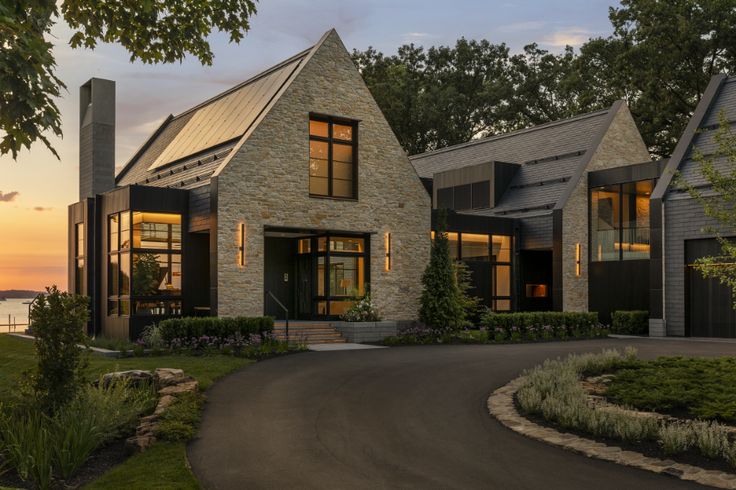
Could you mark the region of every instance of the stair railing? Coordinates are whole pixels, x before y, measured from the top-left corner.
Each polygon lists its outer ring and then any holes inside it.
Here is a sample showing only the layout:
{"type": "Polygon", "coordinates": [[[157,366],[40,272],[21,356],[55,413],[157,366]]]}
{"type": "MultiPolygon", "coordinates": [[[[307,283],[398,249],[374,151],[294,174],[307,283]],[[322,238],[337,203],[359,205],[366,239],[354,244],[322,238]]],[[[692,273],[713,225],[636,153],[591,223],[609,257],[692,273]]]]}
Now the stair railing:
{"type": "Polygon", "coordinates": [[[271,297],[276,304],[284,311],[285,315],[285,332],[287,344],[289,340],[289,310],[270,290],[266,290],[266,294],[271,297]]]}

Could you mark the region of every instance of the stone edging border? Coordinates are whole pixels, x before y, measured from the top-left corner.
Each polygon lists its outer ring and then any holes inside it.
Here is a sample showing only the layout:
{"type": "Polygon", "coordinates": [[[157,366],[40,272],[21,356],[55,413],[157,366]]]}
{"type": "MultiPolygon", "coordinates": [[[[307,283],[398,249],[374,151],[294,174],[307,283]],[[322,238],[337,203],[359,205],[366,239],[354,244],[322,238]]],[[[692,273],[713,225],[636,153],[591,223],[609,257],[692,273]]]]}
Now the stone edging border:
{"type": "Polygon", "coordinates": [[[673,476],[677,478],[723,489],[736,489],[736,475],[715,470],[708,470],[695,466],[649,457],[637,452],[625,450],[617,446],[609,446],[603,443],[539,425],[523,416],[518,412],[514,403],[514,396],[524,380],[523,376],[515,379],[493,392],[487,400],[489,413],[508,428],[527,437],[586,456],[657,473],[673,476]]]}

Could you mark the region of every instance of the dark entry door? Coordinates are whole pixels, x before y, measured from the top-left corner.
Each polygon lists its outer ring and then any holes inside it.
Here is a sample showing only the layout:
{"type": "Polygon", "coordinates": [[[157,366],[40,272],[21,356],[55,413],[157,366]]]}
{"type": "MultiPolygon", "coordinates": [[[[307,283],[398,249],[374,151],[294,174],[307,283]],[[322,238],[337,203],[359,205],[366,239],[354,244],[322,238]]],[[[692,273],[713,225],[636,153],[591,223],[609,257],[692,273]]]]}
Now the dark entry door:
{"type": "Polygon", "coordinates": [[[293,289],[294,279],[293,275],[294,263],[294,240],[289,238],[265,237],[265,246],[264,297],[264,314],[280,319],[285,319],[285,312],[268,293],[269,291],[290,310],[290,316],[293,316],[293,289]]]}
{"type": "Polygon", "coordinates": [[[720,247],[717,241],[712,239],[692,240],[686,242],[686,258],[687,262],[686,275],[687,286],[686,293],[686,316],[689,335],[697,337],[723,337],[736,338],[736,312],[733,307],[733,301],[730,289],[720,283],[715,279],[705,279],[692,265],[697,258],[708,256],[720,256],[720,247]]]}

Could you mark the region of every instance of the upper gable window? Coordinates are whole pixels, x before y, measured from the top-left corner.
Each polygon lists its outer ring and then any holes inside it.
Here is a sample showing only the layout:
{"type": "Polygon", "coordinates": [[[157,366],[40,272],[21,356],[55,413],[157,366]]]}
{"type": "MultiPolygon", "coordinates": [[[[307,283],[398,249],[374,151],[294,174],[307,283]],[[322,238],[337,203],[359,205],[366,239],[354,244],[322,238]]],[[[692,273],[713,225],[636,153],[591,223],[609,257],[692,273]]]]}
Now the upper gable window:
{"type": "Polygon", "coordinates": [[[328,197],[347,199],[357,199],[357,122],[329,117],[311,115],[309,123],[310,138],[309,192],[311,196],[328,197]]]}

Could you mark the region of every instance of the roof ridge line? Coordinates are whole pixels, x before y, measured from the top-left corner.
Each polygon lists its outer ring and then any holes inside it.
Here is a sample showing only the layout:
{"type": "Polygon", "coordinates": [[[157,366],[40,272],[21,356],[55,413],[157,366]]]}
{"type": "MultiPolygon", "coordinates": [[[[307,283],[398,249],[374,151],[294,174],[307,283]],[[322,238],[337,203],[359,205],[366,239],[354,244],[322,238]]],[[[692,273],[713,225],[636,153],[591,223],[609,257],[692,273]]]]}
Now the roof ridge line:
{"type": "Polygon", "coordinates": [[[281,68],[302,58],[308,54],[313,47],[312,46],[266,69],[228,89],[174,116],[174,120],[179,118],[191,112],[195,111],[240,89],[268,75],[281,68]]]}
{"type": "Polygon", "coordinates": [[[552,121],[533,126],[495,135],[489,136],[450,146],[410,156],[409,158],[413,160],[446,152],[491,141],[496,141],[504,138],[548,128],[553,126],[565,124],[588,118],[597,116],[610,111],[611,107],[578,115],[569,118],[552,121]]]}

